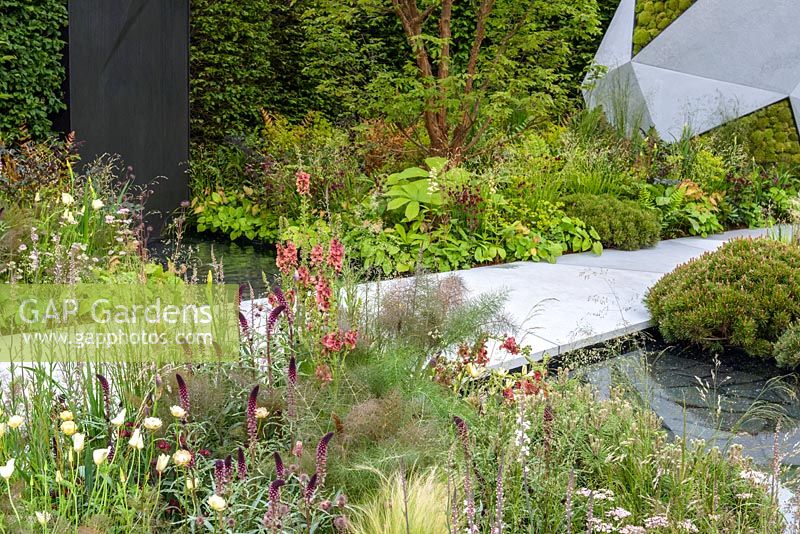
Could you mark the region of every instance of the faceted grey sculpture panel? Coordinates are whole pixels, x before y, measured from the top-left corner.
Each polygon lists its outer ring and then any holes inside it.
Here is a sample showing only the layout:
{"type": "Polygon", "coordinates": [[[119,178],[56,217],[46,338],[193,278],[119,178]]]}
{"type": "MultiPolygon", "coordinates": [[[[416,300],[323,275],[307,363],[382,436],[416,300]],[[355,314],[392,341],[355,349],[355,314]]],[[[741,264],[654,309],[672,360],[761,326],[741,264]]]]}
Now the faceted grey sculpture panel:
{"type": "Polygon", "coordinates": [[[796,119],[800,114],[800,0],[698,0],[636,55],[631,57],[636,5],[635,0],[622,0],[594,61],[609,69],[606,80],[595,81],[595,89],[584,93],[588,107],[603,106],[612,122],[625,118],[619,113],[608,113],[608,109],[618,105],[612,100],[621,83],[629,83],[628,94],[642,97],[647,109],[643,126],[653,125],[664,140],[671,141],[679,138],[687,126],[696,135],[790,97],[796,119]],[[620,63],[630,57],[628,65],[620,63]]]}

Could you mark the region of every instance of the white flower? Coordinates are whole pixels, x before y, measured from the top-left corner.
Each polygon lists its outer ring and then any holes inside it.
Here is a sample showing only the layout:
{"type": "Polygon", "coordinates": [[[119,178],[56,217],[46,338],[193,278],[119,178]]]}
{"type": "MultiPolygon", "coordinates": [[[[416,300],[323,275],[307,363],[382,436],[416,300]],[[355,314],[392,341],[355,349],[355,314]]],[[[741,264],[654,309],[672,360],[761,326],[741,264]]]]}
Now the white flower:
{"type": "Polygon", "coordinates": [[[161,419],[156,417],[146,417],[143,422],[143,426],[148,430],[153,431],[157,430],[161,428],[163,423],[161,419]]]}
{"type": "Polygon", "coordinates": [[[65,209],[62,215],[62,217],[67,224],[73,225],[77,223],[77,222],[73,214],[69,209],[65,209]]]}
{"type": "Polygon", "coordinates": [[[188,477],[186,480],[186,489],[189,491],[193,491],[199,487],[200,482],[198,478],[196,477],[188,477]]]}
{"type": "Polygon", "coordinates": [[[186,416],[186,412],[182,407],[177,405],[174,405],[170,407],[170,412],[172,416],[178,419],[182,419],[186,416]]]}
{"type": "Polygon", "coordinates": [[[9,428],[13,429],[17,429],[18,428],[23,424],[24,420],[23,416],[17,415],[12,415],[8,420],[7,424],[9,428]]]}
{"type": "Polygon", "coordinates": [[[93,200],[91,205],[93,210],[98,210],[104,207],[104,205],[103,201],[99,199],[94,199],[96,200],[93,200]]]}
{"type": "Polygon", "coordinates": [[[85,444],[85,434],[81,433],[76,433],[72,435],[73,447],[76,453],[81,453],[84,448],[85,444]]]}
{"type": "Polygon", "coordinates": [[[57,470],[55,476],[55,481],[56,483],[60,483],[63,482],[63,477],[60,470],[57,470]]]}
{"type": "Polygon", "coordinates": [[[97,449],[93,450],[92,454],[95,465],[99,466],[105,462],[108,457],[110,453],[110,447],[105,447],[107,448],[97,449]]]}
{"type": "Polygon", "coordinates": [[[218,495],[214,494],[208,498],[209,507],[218,512],[222,512],[227,508],[227,504],[226,500],[222,497],[218,495]]]}
{"type": "Polygon", "coordinates": [[[160,454],[157,459],[155,470],[160,474],[166,469],[170,459],[170,456],[166,454],[160,454]]]}
{"type": "Polygon", "coordinates": [[[71,436],[77,432],[77,426],[74,421],[70,420],[66,420],[61,423],[60,428],[63,433],[68,436],[71,436]]]}
{"type": "Polygon", "coordinates": [[[133,433],[129,441],[129,446],[138,450],[144,449],[144,443],[140,429],[136,428],[133,433]]]}
{"type": "Polygon", "coordinates": [[[51,514],[45,511],[36,511],[35,513],[36,521],[43,527],[47,525],[51,518],[51,514]]]}
{"type": "Polygon", "coordinates": [[[74,198],[71,194],[64,192],[63,192],[61,196],[61,199],[62,203],[66,206],[72,205],[74,202],[74,198]]]}
{"type": "Polygon", "coordinates": [[[256,419],[266,419],[269,415],[269,411],[264,407],[258,407],[255,412],[255,415],[256,419]]]}
{"type": "Polygon", "coordinates": [[[10,479],[13,474],[15,466],[15,459],[11,457],[4,466],[0,467],[0,477],[6,480],[6,481],[10,479]]]}
{"type": "Polygon", "coordinates": [[[180,467],[186,466],[190,463],[192,459],[192,455],[189,451],[182,449],[178,449],[173,455],[173,460],[176,465],[180,467]]]}
{"type": "Polygon", "coordinates": [[[123,409],[110,421],[113,426],[119,427],[123,425],[125,421],[126,413],[126,411],[127,410],[123,409]]]}
{"type": "Polygon", "coordinates": [[[687,520],[682,521],[678,524],[679,528],[689,532],[695,533],[699,532],[699,530],[693,523],[690,519],[685,519],[687,520]]]}

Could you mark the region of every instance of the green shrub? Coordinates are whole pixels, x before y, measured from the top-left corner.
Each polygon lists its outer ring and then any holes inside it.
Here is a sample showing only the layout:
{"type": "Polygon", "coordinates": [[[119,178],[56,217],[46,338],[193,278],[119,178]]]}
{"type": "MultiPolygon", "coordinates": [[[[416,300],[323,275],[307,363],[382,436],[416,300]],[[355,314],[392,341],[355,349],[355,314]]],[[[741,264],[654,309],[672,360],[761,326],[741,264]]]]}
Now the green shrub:
{"type": "Polygon", "coordinates": [[[791,164],[800,164],[800,142],[789,100],[783,100],[753,113],[730,122],[718,129],[723,137],[732,138],[743,145],[746,152],[759,163],[766,164],[774,163],[791,164]]]}
{"type": "Polygon", "coordinates": [[[12,142],[24,137],[23,129],[33,138],[41,139],[50,132],[51,124],[49,115],[65,108],[61,88],[65,73],[61,61],[64,44],[61,33],[68,20],[65,0],[42,0],[38,2],[27,0],[0,0],[0,92],[0,140],[12,142]]]}
{"type": "Polygon", "coordinates": [[[671,0],[667,1],[637,0],[636,5],[636,25],[633,38],[634,44],[634,52],[637,53],[654,39],[697,0],[671,0]]]}
{"type": "Polygon", "coordinates": [[[603,246],[625,250],[634,250],[655,245],[659,240],[661,229],[657,212],[644,208],[635,201],[619,199],[610,195],[577,194],[564,199],[566,212],[571,216],[579,218],[597,231],[603,246]]]}
{"type": "Polygon", "coordinates": [[[800,363],[800,323],[794,323],[784,332],[775,344],[774,349],[774,355],[776,360],[781,367],[792,368],[796,368],[800,363]]]}
{"type": "Polygon", "coordinates": [[[655,323],[667,341],[685,341],[720,350],[726,346],[738,347],[755,356],[768,357],[773,356],[773,345],[789,326],[800,318],[800,247],[768,239],[738,239],[725,244],[716,252],[708,253],[681,266],[662,278],[647,294],[646,302],[655,323]]]}

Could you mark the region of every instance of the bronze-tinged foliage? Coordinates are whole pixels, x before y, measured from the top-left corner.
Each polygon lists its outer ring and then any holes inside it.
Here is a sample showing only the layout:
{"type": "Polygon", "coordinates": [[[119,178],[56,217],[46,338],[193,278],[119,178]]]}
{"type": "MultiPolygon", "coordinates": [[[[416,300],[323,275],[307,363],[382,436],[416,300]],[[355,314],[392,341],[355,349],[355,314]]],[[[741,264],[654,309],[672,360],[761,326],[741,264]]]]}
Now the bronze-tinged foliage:
{"type": "Polygon", "coordinates": [[[738,239],[725,244],[718,250],[690,261],[664,277],[647,293],[646,302],[655,323],[667,341],[685,341],[714,349],[737,347],[754,356],[773,357],[773,345],[789,326],[800,318],[800,246],[760,237],[760,239],[738,239]]]}

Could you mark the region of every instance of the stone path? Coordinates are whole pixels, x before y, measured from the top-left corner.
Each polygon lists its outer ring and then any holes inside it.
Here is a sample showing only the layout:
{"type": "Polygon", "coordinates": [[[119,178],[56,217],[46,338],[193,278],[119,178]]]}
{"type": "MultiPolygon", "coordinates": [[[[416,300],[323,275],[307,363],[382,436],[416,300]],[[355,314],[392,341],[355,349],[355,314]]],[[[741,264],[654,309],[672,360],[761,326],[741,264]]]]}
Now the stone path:
{"type": "MultiPolygon", "coordinates": [[[[518,325],[517,341],[532,346],[534,357],[540,358],[546,353],[552,356],[605,341],[650,327],[650,316],[643,303],[645,292],[664,275],[679,265],[706,252],[715,250],[731,238],[763,236],[768,230],[737,230],[704,238],[690,237],[663,241],[651,248],[635,251],[606,250],[599,257],[590,253],[572,254],[561,257],[556,264],[521,262],[463,270],[456,273],[463,281],[470,295],[505,292],[507,296],[505,311],[514,324],[518,325]]],[[[513,368],[526,363],[520,358],[510,358],[500,351],[493,351],[492,365],[513,368]]]]}

